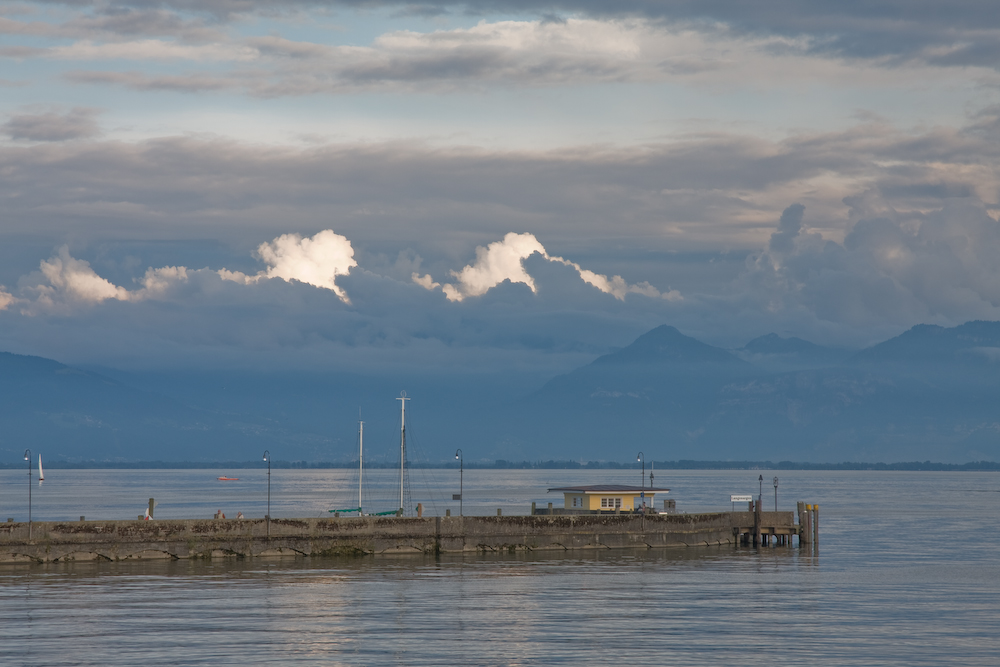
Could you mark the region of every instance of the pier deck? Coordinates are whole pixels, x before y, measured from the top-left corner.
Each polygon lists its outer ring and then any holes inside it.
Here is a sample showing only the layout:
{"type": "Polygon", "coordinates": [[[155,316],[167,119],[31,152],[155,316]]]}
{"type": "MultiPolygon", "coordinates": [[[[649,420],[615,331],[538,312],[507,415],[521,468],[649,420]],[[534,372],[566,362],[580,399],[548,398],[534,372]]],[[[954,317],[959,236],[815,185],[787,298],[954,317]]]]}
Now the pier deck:
{"type": "Polygon", "coordinates": [[[759,526],[761,535],[787,536],[787,542],[775,540],[771,544],[792,546],[792,536],[803,534],[792,512],[720,512],[716,513],[659,515],[402,517],[358,517],[283,519],[143,520],[59,522],[35,522],[30,526],[26,523],[0,523],[0,562],[60,562],[86,560],[105,560],[255,557],[287,555],[318,556],[378,554],[433,553],[682,547],[712,545],[736,545],[759,526]]]}

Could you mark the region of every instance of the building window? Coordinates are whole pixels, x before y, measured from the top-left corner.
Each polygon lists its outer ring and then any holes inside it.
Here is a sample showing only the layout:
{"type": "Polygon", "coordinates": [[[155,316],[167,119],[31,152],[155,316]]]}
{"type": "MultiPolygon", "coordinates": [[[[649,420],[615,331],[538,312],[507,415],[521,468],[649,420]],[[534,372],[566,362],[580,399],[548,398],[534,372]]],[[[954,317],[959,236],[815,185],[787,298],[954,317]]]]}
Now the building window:
{"type": "Polygon", "coordinates": [[[621,498],[608,498],[606,497],[601,499],[601,505],[602,509],[611,509],[620,508],[622,504],[621,498]]]}

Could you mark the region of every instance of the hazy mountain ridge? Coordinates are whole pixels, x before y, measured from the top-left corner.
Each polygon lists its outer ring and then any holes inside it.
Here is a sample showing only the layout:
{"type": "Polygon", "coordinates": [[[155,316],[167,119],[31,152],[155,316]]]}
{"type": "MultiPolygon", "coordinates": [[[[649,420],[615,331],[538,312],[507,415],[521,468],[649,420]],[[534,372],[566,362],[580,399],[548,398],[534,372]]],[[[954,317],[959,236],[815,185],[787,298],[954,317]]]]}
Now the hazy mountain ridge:
{"type": "Polygon", "coordinates": [[[736,356],[761,368],[775,373],[822,368],[837,365],[851,356],[853,351],[841,348],[824,347],[796,337],[784,338],[772,333],[751,340],[744,347],[732,351],[736,356]]]}
{"type": "Polygon", "coordinates": [[[0,353],[0,417],[5,425],[0,435],[0,451],[6,456],[21,456],[25,448],[44,449],[47,455],[63,459],[82,460],[96,458],[114,460],[172,459],[188,457],[194,452],[225,451],[235,442],[309,441],[308,433],[291,434],[279,428],[265,416],[200,408],[157,393],[146,391],[98,373],[75,368],[41,357],[0,353]]]}
{"type": "MultiPolygon", "coordinates": [[[[648,341],[617,353],[642,370],[600,375],[579,370],[551,381],[537,395],[533,408],[537,424],[548,410],[563,424],[577,424],[575,441],[590,454],[602,448],[599,443],[631,431],[633,438],[666,447],[672,457],[711,456],[723,459],[745,457],[748,451],[791,460],[895,460],[928,458],[947,461],[1000,458],[1000,428],[994,415],[1000,400],[1000,365],[981,352],[1000,342],[1000,322],[972,322],[953,328],[921,326],[859,353],[815,346],[807,341],[765,336],[732,353],[809,354],[811,359],[796,362],[816,367],[773,372],[773,364],[721,374],[716,361],[731,353],[717,348],[699,364],[686,355],[648,354],[644,365],[637,350],[650,348],[648,341]],[[978,354],[978,364],[969,364],[970,354],[978,354]],[[579,404],[575,410],[569,408],[568,396],[579,404]]],[[[678,345],[693,345],[675,331],[661,327],[647,334],[678,345]]]]}
{"type": "Polygon", "coordinates": [[[413,425],[413,460],[446,460],[460,445],[470,459],[626,460],[640,450],[657,459],[744,460],[751,458],[818,462],[931,460],[947,462],[1000,459],[1000,363],[990,350],[1000,349],[1000,322],[971,322],[952,328],[922,325],[856,354],[799,340],[766,335],[732,351],[708,345],[667,326],[656,327],[630,344],[531,390],[514,370],[502,377],[370,377],[200,373],[178,376],[170,382],[125,373],[115,379],[36,357],[0,354],[0,413],[6,426],[0,437],[0,452],[17,457],[29,446],[68,460],[250,460],[269,447],[289,460],[349,460],[354,454],[358,406],[366,405],[366,449],[373,457],[398,458],[398,395],[401,387],[411,389],[407,417],[413,425]],[[793,362],[807,367],[776,371],[773,355],[799,355],[793,362]],[[746,354],[772,355],[758,366],[746,354]]]}

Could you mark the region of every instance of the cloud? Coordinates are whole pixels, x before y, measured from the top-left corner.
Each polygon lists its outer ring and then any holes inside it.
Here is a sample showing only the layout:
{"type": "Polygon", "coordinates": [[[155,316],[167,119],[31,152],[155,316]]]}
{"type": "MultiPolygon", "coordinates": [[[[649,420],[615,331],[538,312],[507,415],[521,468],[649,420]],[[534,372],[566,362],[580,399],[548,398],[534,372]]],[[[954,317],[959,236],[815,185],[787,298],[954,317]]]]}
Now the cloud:
{"type": "Polygon", "coordinates": [[[6,309],[15,303],[17,303],[19,300],[10,293],[5,290],[1,285],[0,288],[0,312],[6,309]]]}
{"type": "MultiPolygon", "coordinates": [[[[724,54],[735,47],[764,54],[757,44],[714,46],[695,32],[675,32],[641,21],[618,22],[572,19],[559,23],[541,20],[482,22],[472,27],[428,32],[398,31],[381,34],[368,46],[339,46],[293,40],[273,35],[199,45],[156,40],[98,43],[85,40],[47,50],[46,57],[71,60],[126,59],[130,64],[144,60],[200,60],[227,63],[242,63],[224,77],[208,77],[258,97],[323,94],[345,94],[367,90],[452,90],[496,83],[519,86],[561,85],[585,82],[661,81],[721,69],[731,69],[741,61],[724,54]]],[[[67,79],[79,83],[110,83],[143,90],[178,89],[177,81],[206,79],[201,72],[165,75],[161,73],[90,71],[67,72],[67,79]]]]}
{"type": "Polygon", "coordinates": [[[101,112],[96,109],[78,107],[64,113],[54,111],[42,113],[12,115],[2,127],[3,132],[15,140],[55,142],[97,137],[102,133],[95,117],[101,112]]]}
{"type": "Polygon", "coordinates": [[[151,35],[171,36],[189,43],[225,40],[225,33],[211,26],[201,19],[187,19],[174,12],[158,9],[133,9],[120,7],[98,10],[95,14],[76,16],[59,26],[59,32],[65,36],[114,39],[151,35]]]}
{"type": "Polygon", "coordinates": [[[116,41],[127,40],[134,37],[152,35],[174,37],[188,43],[225,40],[225,33],[208,25],[204,20],[184,18],[177,13],[160,9],[130,9],[119,6],[115,8],[108,7],[98,8],[93,13],[73,15],[63,23],[51,23],[43,21],[19,21],[0,17],[0,34],[40,36],[67,39],[100,39],[116,41]]]}
{"type": "MultiPolygon", "coordinates": [[[[286,281],[296,281],[332,291],[345,303],[350,303],[348,296],[335,282],[336,278],[347,274],[357,263],[353,257],[354,252],[348,239],[327,229],[308,239],[298,234],[285,234],[258,246],[257,254],[269,267],[252,276],[224,268],[214,272],[207,270],[193,271],[184,266],[149,267],[138,282],[140,287],[131,291],[98,275],[87,261],[72,257],[67,246],[61,246],[53,257],[40,263],[40,272],[22,279],[23,292],[35,299],[24,308],[26,314],[37,314],[43,311],[64,309],[77,305],[93,305],[109,300],[132,302],[167,299],[176,286],[187,283],[197,273],[214,273],[220,280],[251,285],[267,279],[280,278],[286,281]]],[[[0,311],[16,301],[25,301],[0,290],[0,311]]]]}
{"type": "Polygon", "coordinates": [[[968,319],[1000,317],[1000,225],[977,199],[967,198],[948,200],[942,208],[931,212],[898,212],[873,191],[847,199],[854,222],[843,243],[827,240],[804,226],[804,207],[797,204],[787,207],[766,251],[753,258],[741,279],[744,292],[766,300],[768,309],[777,316],[785,311],[801,309],[814,314],[818,319],[861,327],[890,323],[906,326],[921,322],[954,324],[968,319]]]}
{"type": "Polygon", "coordinates": [[[34,287],[40,304],[50,307],[56,305],[57,301],[69,300],[87,303],[97,303],[110,299],[126,301],[131,298],[130,292],[124,288],[115,285],[98,275],[91,267],[89,262],[71,257],[67,246],[62,246],[54,256],[48,260],[42,260],[40,264],[41,273],[47,282],[34,287]]]}
{"type": "Polygon", "coordinates": [[[66,72],[62,78],[72,83],[117,85],[138,90],[153,90],[191,93],[231,89],[237,86],[236,82],[230,78],[197,73],[191,74],[149,76],[137,71],[119,72],[93,71],[77,71],[66,72]]]}
{"type": "Polygon", "coordinates": [[[578,264],[560,257],[550,256],[540,242],[530,233],[516,233],[510,232],[501,240],[476,248],[476,262],[450,274],[458,280],[453,284],[440,285],[429,275],[412,274],[412,281],[431,291],[439,287],[450,301],[461,301],[469,297],[480,296],[505,281],[524,284],[534,293],[537,291],[534,279],[525,271],[524,260],[536,254],[550,261],[572,267],[583,281],[622,301],[628,293],[636,293],[651,297],[662,297],[671,300],[682,300],[681,294],[674,289],[663,295],[646,281],[637,285],[630,285],[620,276],[608,277],[583,268],[578,264]]]}
{"type": "Polygon", "coordinates": [[[525,272],[522,261],[535,252],[547,257],[544,247],[530,234],[509,233],[500,241],[494,242],[485,247],[476,247],[476,262],[458,271],[450,271],[457,280],[457,284],[445,284],[442,289],[449,300],[460,301],[467,297],[482,295],[491,288],[506,280],[527,285],[532,292],[536,291],[534,280],[525,272]]]}
{"type": "MultiPolygon", "coordinates": [[[[914,60],[951,67],[981,66],[997,68],[1000,25],[993,4],[980,0],[954,0],[943,13],[937,0],[911,0],[902,11],[895,0],[876,0],[864,3],[770,3],[749,5],[741,0],[658,2],[643,0],[552,0],[540,4],[523,0],[439,0],[419,3],[418,12],[422,15],[442,15],[450,12],[477,15],[536,15],[549,24],[553,14],[604,21],[642,19],[657,23],[702,29],[722,26],[736,34],[765,39],[775,37],[808,41],[808,51],[819,55],[885,62],[892,66],[914,60]]],[[[73,7],[94,12],[94,26],[80,25],[80,29],[105,27],[123,32],[139,30],[135,14],[142,14],[151,25],[160,26],[170,21],[164,13],[209,16],[216,22],[234,22],[251,15],[263,16],[290,15],[322,9],[351,9],[383,7],[412,11],[413,3],[398,0],[376,1],[342,0],[326,3],[315,0],[168,0],[153,3],[146,0],[118,0],[105,16],[106,4],[95,0],[72,2],[73,7]]],[[[63,0],[40,0],[63,5],[63,0]]]]}
{"type": "Polygon", "coordinates": [[[258,255],[269,267],[264,275],[268,278],[281,278],[287,281],[294,280],[333,291],[345,304],[350,302],[346,294],[336,283],[336,277],[348,274],[351,268],[357,266],[351,242],[345,237],[330,230],[325,230],[307,239],[298,234],[285,234],[268,243],[261,244],[257,250],[258,255]]]}
{"type": "Polygon", "coordinates": [[[157,268],[148,268],[141,282],[142,288],[131,295],[132,300],[140,300],[148,298],[163,298],[176,284],[187,282],[189,278],[189,272],[187,268],[182,266],[168,266],[157,268]]]}
{"type": "Polygon", "coordinates": [[[230,45],[226,43],[189,45],[173,41],[155,39],[121,42],[97,43],[87,40],[81,41],[65,46],[52,47],[45,52],[46,57],[59,60],[125,60],[130,62],[146,60],[238,61],[251,60],[258,54],[252,49],[230,45]]]}
{"type": "Polygon", "coordinates": [[[183,82],[201,82],[199,90],[237,90],[262,98],[324,94],[352,94],[365,91],[430,92],[479,91],[489,86],[526,87],[604,83],[683,83],[689,85],[769,85],[772,80],[813,84],[820,80],[840,86],[899,86],[899,67],[917,68],[916,76],[952,81],[954,73],[932,72],[942,65],[925,60],[889,63],[870,59],[863,64],[835,59],[814,50],[816,38],[736,31],[720,23],[670,23],[642,18],[573,18],[561,20],[483,20],[474,26],[430,31],[397,30],[379,35],[367,46],[330,44],[290,39],[279,35],[255,36],[220,36],[212,42],[159,39],[129,39],[95,40],[85,31],[86,38],[23,55],[68,60],[127,60],[130,71],[86,70],[65,73],[64,78],[77,83],[100,83],[118,85],[138,90],[184,90],[183,82]],[[144,61],[196,61],[234,68],[209,76],[201,70],[171,73],[135,71],[135,64],[144,61]]]}
{"type": "Polygon", "coordinates": [[[839,131],[798,133],[777,141],[734,133],[714,133],[619,149],[600,145],[554,150],[490,150],[465,147],[443,148],[416,142],[348,143],[306,147],[244,143],[203,136],[166,137],[142,142],[99,141],[0,146],[0,198],[4,203],[4,237],[43,230],[54,246],[70,235],[82,241],[121,237],[144,238],[150,228],[162,239],[210,238],[239,245],[249,236],[269,239],[294,230],[310,235],[323,229],[315,221],[336,218],[337,231],[371,252],[397,253],[408,248],[426,258],[419,274],[431,274],[433,282],[451,282],[449,271],[466,265],[477,244],[502,238],[512,229],[533,233],[554,256],[569,257],[599,275],[620,275],[631,284],[673,285],[687,296],[692,289],[659,272],[673,252],[756,251],[766,245],[784,205],[797,200],[809,208],[812,227],[830,239],[843,240],[849,226],[842,199],[871,189],[896,211],[938,210],[951,193],[966,193],[993,205],[1000,187],[1000,139],[996,109],[986,109],[963,127],[900,128],[869,120],[839,131]]]}

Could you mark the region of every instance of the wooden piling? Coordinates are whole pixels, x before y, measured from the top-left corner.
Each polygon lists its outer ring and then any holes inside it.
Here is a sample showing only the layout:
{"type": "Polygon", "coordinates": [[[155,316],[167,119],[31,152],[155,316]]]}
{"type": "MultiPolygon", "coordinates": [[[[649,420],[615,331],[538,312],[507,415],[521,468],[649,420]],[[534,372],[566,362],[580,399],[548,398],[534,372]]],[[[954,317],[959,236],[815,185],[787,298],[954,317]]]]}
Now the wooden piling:
{"type": "Polygon", "coordinates": [[[755,502],[754,521],[754,529],[753,546],[757,547],[761,545],[762,506],[759,499],[755,502]]]}

